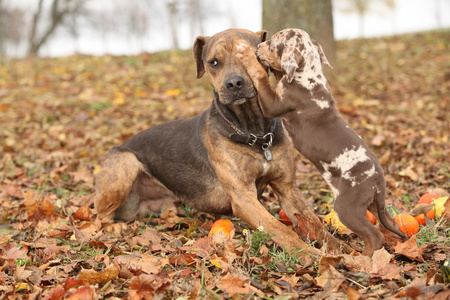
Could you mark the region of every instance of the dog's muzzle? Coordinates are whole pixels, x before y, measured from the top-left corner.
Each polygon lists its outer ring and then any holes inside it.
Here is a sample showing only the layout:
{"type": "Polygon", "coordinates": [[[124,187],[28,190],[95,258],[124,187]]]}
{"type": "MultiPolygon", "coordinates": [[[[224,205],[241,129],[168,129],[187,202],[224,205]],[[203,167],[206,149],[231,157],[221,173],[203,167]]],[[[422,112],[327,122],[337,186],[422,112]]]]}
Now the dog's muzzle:
{"type": "Polygon", "coordinates": [[[241,104],[245,103],[249,99],[251,99],[257,96],[256,90],[253,85],[248,83],[246,79],[241,76],[238,75],[227,78],[225,82],[222,90],[220,94],[221,99],[223,104],[241,104]]]}

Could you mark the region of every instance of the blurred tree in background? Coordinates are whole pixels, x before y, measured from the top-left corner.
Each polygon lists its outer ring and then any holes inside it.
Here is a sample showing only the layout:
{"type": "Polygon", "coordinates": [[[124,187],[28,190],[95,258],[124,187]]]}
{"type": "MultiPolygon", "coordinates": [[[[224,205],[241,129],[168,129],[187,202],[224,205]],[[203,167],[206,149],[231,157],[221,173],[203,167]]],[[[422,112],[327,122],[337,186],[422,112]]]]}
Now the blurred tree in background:
{"type": "Polygon", "coordinates": [[[346,6],[341,10],[346,13],[352,13],[356,12],[358,14],[359,22],[359,36],[364,38],[364,30],[365,16],[369,11],[374,12],[373,6],[377,5],[385,6],[387,9],[392,10],[395,8],[395,0],[340,0],[337,2],[341,2],[346,6]]]}
{"type": "Polygon", "coordinates": [[[71,32],[76,35],[77,26],[75,21],[77,16],[81,14],[83,6],[87,0],[74,0],[70,1],[62,0],[53,0],[49,8],[50,22],[44,23],[39,20],[44,17],[44,0],[39,0],[37,9],[34,14],[32,20],[29,37],[29,49],[28,54],[31,56],[35,56],[43,44],[44,44],[57,28],[65,22],[72,21],[70,28],[71,32]]]}
{"type": "Polygon", "coordinates": [[[307,31],[312,38],[321,44],[330,63],[334,66],[336,61],[336,53],[333,29],[332,5],[331,0],[323,0],[319,1],[313,0],[263,0],[263,20],[262,24],[264,29],[269,31],[269,36],[283,29],[290,28],[299,28],[307,31]]]}

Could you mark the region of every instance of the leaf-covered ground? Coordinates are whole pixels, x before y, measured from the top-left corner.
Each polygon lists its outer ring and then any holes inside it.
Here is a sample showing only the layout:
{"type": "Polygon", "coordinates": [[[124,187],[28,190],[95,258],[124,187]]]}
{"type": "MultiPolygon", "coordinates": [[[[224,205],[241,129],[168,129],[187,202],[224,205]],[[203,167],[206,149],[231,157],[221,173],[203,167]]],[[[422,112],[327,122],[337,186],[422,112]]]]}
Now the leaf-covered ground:
{"type": "MultiPolygon", "coordinates": [[[[206,79],[197,80],[191,51],[182,51],[119,57],[107,56],[99,57],[78,55],[54,59],[0,60],[0,299],[89,299],[93,298],[168,299],[282,298],[371,299],[385,298],[408,299],[449,299],[449,288],[442,278],[441,265],[450,255],[450,226],[448,218],[434,218],[405,244],[391,244],[370,258],[358,255],[325,255],[304,266],[291,255],[270,242],[265,232],[244,231],[246,224],[229,216],[237,229],[234,238],[223,243],[212,242],[207,236],[215,217],[184,207],[185,217],[169,213],[162,217],[131,221],[125,234],[117,236],[103,232],[95,218],[92,200],[94,177],[106,152],[146,127],[175,119],[190,117],[202,112],[211,102],[212,95],[206,79]]],[[[432,191],[440,196],[449,196],[450,44],[450,31],[338,42],[339,65],[326,72],[340,111],[350,124],[367,142],[378,157],[385,171],[388,190],[386,202],[406,213],[410,213],[422,194],[432,191]]],[[[296,166],[298,186],[319,216],[323,217],[331,208],[331,192],[313,166],[299,155],[296,166]]],[[[269,189],[262,200],[276,217],[280,209],[269,189]]],[[[346,231],[336,235],[361,250],[360,240],[346,231]]]]}

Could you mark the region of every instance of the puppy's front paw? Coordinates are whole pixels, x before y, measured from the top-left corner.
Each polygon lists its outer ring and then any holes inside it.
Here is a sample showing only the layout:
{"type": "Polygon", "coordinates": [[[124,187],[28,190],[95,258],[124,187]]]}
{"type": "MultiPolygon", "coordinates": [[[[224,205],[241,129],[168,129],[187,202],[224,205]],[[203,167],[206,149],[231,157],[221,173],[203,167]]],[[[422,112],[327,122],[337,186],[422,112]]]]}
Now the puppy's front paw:
{"type": "Polygon", "coordinates": [[[251,51],[250,46],[244,43],[240,43],[240,44],[236,46],[236,50],[237,50],[236,56],[239,58],[243,58],[247,53],[247,55],[252,52],[251,51]]]}

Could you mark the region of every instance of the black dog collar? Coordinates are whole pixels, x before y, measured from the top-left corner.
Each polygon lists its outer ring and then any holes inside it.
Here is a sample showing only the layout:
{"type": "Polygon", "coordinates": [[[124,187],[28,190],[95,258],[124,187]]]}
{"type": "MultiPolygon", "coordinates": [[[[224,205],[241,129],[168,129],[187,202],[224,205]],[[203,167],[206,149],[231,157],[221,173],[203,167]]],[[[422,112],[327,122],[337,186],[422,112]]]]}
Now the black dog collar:
{"type": "Polygon", "coordinates": [[[268,133],[263,135],[257,135],[246,131],[231,122],[224,114],[220,108],[218,104],[218,100],[216,97],[213,101],[216,109],[219,114],[226,123],[236,132],[229,135],[229,139],[237,143],[247,144],[251,146],[256,144],[260,144],[262,149],[265,157],[269,162],[272,158],[272,154],[270,150],[272,143],[277,122],[276,118],[273,120],[268,133]]]}

